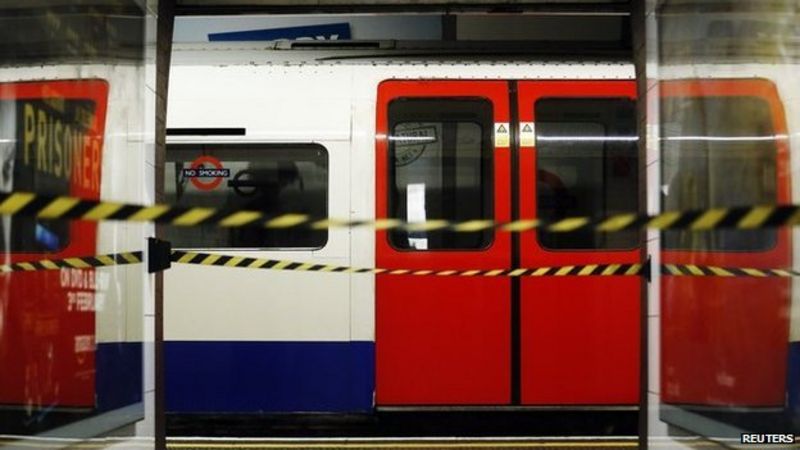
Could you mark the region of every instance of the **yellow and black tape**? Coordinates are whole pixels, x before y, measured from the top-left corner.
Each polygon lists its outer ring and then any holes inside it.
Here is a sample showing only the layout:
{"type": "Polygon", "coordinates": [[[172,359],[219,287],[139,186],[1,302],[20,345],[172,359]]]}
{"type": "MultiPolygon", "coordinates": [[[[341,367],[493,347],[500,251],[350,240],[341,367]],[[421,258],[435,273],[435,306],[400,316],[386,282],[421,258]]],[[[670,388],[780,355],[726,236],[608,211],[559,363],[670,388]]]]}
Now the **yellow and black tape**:
{"type": "MultiPolygon", "coordinates": [[[[425,276],[500,277],[583,276],[629,276],[648,275],[649,264],[594,264],[531,268],[463,270],[447,269],[410,269],[368,268],[268,259],[183,251],[172,251],[171,261],[176,263],[211,266],[290,271],[375,274],[425,276]]],[[[742,268],[712,266],[665,264],[660,267],[662,275],[685,276],[756,277],[800,277],[800,271],[788,269],[742,268]]]]}
{"type": "Polygon", "coordinates": [[[512,232],[521,232],[540,229],[552,232],[569,232],[587,230],[610,232],[646,228],[660,230],[685,229],[698,231],[730,228],[747,230],[783,226],[794,226],[800,223],[800,205],[759,206],[664,212],[653,216],[636,213],[622,213],[600,218],[584,217],[570,217],[552,221],[540,220],[519,220],[507,222],[480,219],[463,221],[429,220],[422,222],[405,222],[395,219],[355,220],[316,217],[300,213],[272,215],[253,210],[199,207],[173,206],[164,204],[144,205],[88,200],[73,197],[44,195],[22,192],[0,193],[0,214],[33,217],[43,219],[75,219],[93,221],[109,220],[135,222],[152,222],[177,226],[196,226],[205,225],[229,228],[242,227],[257,227],[271,229],[303,228],[320,229],[358,227],[368,227],[378,230],[477,232],[490,229],[512,232]]]}
{"type": "Polygon", "coordinates": [[[291,271],[346,273],[385,274],[392,275],[435,276],[490,277],[506,276],[511,277],[572,276],[633,276],[643,274],[646,266],[641,264],[597,264],[550,267],[482,270],[426,269],[403,269],[367,268],[277,260],[204,253],[177,251],[172,252],[172,262],[177,263],[229,267],[291,271]]]}
{"type": "Polygon", "coordinates": [[[661,271],[662,275],[683,276],[708,276],[731,277],[796,277],[800,276],[800,271],[792,269],[758,268],[709,266],[691,265],[662,264],[661,271]]]}
{"type": "Polygon", "coordinates": [[[17,272],[28,272],[50,270],[59,270],[64,268],[85,269],[118,265],[137,264],[143,262],[143,251],[136,251],[134,252],[127,252],[90,256],[73,257],[61,259],[45,259],[41,260],[0,265],[0,273],[17,272]]]}
{"type": "MultiPolygon", "coordinates": [[[[290,271],[426,276],[495,277],[590,276],[631,276],[648,275],[649,264],[592,264],[529,268],[460,270],[448,269],[361,268],[357,267],[247,257],[207,253],[180,251],[172,251],[170,258],[175,263],[211,266],[290,271]]],[[[29,272],[67,268],[83,269],[143,263],[143,251],[135,251],[88,256],[81,256],[59,259],[49,259],[0,265],[0,273],[17,272],[29,272]]],[[[662,264],[660,268],[661,275],[676,276],[760,277],[800,277],[800,271],[792,269],[707,266],[686,264],[662,264]]]]}

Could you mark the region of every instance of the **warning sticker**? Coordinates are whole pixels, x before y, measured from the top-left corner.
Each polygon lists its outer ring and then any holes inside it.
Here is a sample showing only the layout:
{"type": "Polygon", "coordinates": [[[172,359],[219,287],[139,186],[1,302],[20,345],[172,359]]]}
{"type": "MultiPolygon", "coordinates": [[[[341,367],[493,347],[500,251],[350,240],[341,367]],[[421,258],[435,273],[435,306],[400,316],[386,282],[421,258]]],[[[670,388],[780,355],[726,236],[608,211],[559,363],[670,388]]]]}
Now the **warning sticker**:
{"type": "Polygon", "coordinates": [[[534,122],[520,122],[520,146],[525,147],[531,147],[535,146],[535,126],[534,122]]]}
{"type": "Polygon", "coordinates": [[[495,147],[510,147],[510,141],[509,122],[503,122],[501,123],[495,123],[495,132],[494,141],[495,147]]]}

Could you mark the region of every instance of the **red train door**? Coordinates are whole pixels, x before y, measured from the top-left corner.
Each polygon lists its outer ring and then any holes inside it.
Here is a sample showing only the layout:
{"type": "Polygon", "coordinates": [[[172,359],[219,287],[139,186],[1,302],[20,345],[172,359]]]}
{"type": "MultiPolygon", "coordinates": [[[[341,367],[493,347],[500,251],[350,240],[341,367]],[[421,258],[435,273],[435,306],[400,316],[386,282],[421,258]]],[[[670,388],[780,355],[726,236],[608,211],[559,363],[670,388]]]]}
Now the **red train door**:
{"type": "MultiPolygon", "coordinates": [[[[661,327],[662,337],[661,394],[664,402],[679,404],[741,406],[783,406],[785,397],[790,280],[784,278],[732,277],[682,277],[665,275],[661,280],[661,327]]],[[[789,154],[785,116],[777,90],[771,82],[762,79],[722,80],[671,80],[661,84],[661,107],[662,205],[665,210],[777,204],[790,203],[789,154]]],[[[790,228],[766,230],[722,230],[711,232],[672,231],[663,233],[661,259],[664,264],[691,264],[736,267],[783,268],[791,266],[790,228]]]]}
{"type": "MultiPolygon", "coordinates": [[[[637,209],[638,175],[633,82],[389,81],[379,86],[377,134],[377,217],[416,221],[441,218],[456,221],[476,219],[509,220],[609,214],[637,209]],[[509,100],[519,106],[510,117],[509,100]],[[512,178],[512,162],[519,167],[512,178]]],[[[640,279],[634,277],[544,278],[443,277],[378,275],[376,282],[376,399],[378,405],[475,405],[634,404],[638,398],[639,315],[640,279]]],[[[376,260],[380,267],[419,269],[494,269],[602,263],[636,263],[639,259],[637,232],[614,234],[571,233],[566,235],[526,233],[515,237],[501,232],[457,233],[417,230],[410,232],[376,232],[376,260]]]]}
{"type": "MultiPolygon", "coordinates": [[[[573,216],[598,216],[637,210],[639,183],[635,111],[635,81],[520,81],[518,91],[518,109],[520,136],[519,169],[519,214],[522,219],[556,219],[573,216]]],[[[583,404],[633,404],[638,402],[640,278],[622,276],[588,277],[528,277],[520,279],[520,400],[525,405],[583,404]]],[[[637,231],[608,234],[585,232],[557,233],[535,232],[523,233],[520,237],[522,267],[556,266],[607,263],[628,264],[640,262],[637,231]]]]}
{"type": "MultiPolygon", "coordinates": [[[[503,221],[510,220],[509,84],[503,81],[386,81],[379,85],[377,107],[376,180],[377,218],[391,217],[414,222],[432,219],[465,220],[480,218],[503,221]]],[[[470,405],[509,404],[510,395],[510,280],[506,277],[446,277],[403,275],[377,275],[376,282],[376,399],[377,405],[470,405]]],[[[490,269],[511,267],[510,234],[489,230],[465,233],[420,230],[409,231],[376,232],[376,260],[379,267],[418,269],[490,269]]]]}

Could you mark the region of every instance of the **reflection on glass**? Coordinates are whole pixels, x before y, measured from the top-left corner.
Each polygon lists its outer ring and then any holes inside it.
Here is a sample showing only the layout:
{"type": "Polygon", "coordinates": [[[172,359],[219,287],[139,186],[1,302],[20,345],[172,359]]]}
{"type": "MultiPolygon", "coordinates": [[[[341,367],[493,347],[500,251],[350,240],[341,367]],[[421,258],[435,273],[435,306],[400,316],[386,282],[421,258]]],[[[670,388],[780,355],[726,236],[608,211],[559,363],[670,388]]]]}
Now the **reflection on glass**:
{"type": "MultiPolygon", "coordinates": [[[[777,148],[772,116],[767,101],[759,98],[739,96],[719,97],[668,97],[661,100],[663,169],[662,182],[663,206],[665,210],[700,209],[754,205],[768,205],[777,203],[777,148]]],[[[735,230],[720,230],[712,232],[671,231],[664,233],[663,247],[716,251],[746,251],[767,249],[775,245],[776,235],[774,230],[743,231],[735,230]]]]}
{"type": "MultiPolygon", "coordinates": [[[[126,169],[144,166],[146,153],[144,99],[144,5],[137,1],[116,0],[68,5],[64,2],[43,0],[34,2],[5,2],[0,8],[0,180],[0,190],[107,200],[145,202],[143,171],[126,169]]],[[[91,268],[58,267],[52,270],[0,274],[0,436],[0,446],[38,448],[53,445],[29,440],[46,433],[50,437],[83,440],[129,426],[121,435],[133,435],[135,423],[144,417],[144,344],[145,302],[151,299],[143,284],[146,279],[143,265],[91,268]]],[[[148,231],[143,227],[75,221],[36,220],[18,216],[1,216],[0,221],[0,247],[3,251],[2,264],[91,256],[106,253],[143,250],[148,231]]],[[[19,213],[39,209],[46,204],[37,199],[19,205],[19,213]]]]}
{"type": "MultiPolygon", "coordinates": [[[[453,221],[493,218],[492,158],[491,132],[493,128],[492,107],[488,100],[465,99],[398,99],[389,104],[389,125],[391,132],[389,139],[389,216],[409,222],[443,219],[453,221]]],[[[491,243],[493,231],[458,233],[446,231],[390,231],[389,236],[391,244],[400,249],[431,250],[484,248],[491,243]]]]}
{"type": "MultiPolygon", "coordinates": [[[[168,203],[185,206],[202,206],[218,208],[234,208],[260,211],[269,217],[287,213],[303,213],[315,218],[327,218],[328,182],[328,151],[320,145],[314,144],[269,145],[249,144],[234,145],[228,144],[177,144],[168,146],[165,168],[165,192],[168,203]],[[201,169],[217,169],[221,171],[202,176],[201,169]]],[[[193,227],[188,229],[171,228],[166,230],[165,237],[176,248],[322,248],[327,241],[328,231],[297,227],[285,230],[276,229],[248,228],[193,227]]]]}
{"type": "MultiPolygon", "coordinates": [[[[649,189],[658,189],[658,195],[651,196],[651,206],[667,210],[683,210],[797,203],[796,135],[800,121],[793,105],[798,94],[797,1],[731,1],[709,2],[679,0],[660,2],[650,35],[658,38],[656,60],[649,61],[660,79],[647,100],[656,106],[658,138],[648,143],[650,152],[660,155],[660,181],[647,184],[649,189]]],[[[759,433],[757,442],[763,442],[765,432],[784,436],[800,432],[800,319],[796,280],[776,277],[678,276],[660,275],[658,331],[649,336],[659,338],[657,383],[649,386],[658,401],[660,423],[650,424],[653,432],[665,424],[744,449],[742,433],[759,433]]],[[[675,231],[660,233],[661,263],[739,268],[796,268],[796,231],[788,228],[755,230],[675,231]]]]}
{"type": "MultiPolygon", "coordinates": [[[[107,85],[101,84],[60,83],[39,83],[3,84],[0,89],[6,95],[0,95],[0,109],[4,123],[17,125],[5,140],[16,143],[7,155],[12,167],[10,175],[10,189],[54,195],[73,195],[98,198],[99,192],[102,137],[104,132],[105,118],[96,118],[97,108],[96,100],[76,98],[51,98],[52,92],[61,90],[62,95],[81,95],[80,91],[94,89],[104,112],[107,94],[107,85]],[[84,160],[89,163],[84,167],[84,160]]],[[[35,253],[63,249],[69,242],[69,223],[61,221],[45,222],[23,217],[16,217],[11,221],[9,251],[23,253],[35,253]]]]}
{"type": "MultiPolygon", "coordinates": [[[[684,427],[689,414],[696,414],[743,429],[775,431],[781,427],[786,393],[789,328],[787,313],[790,302],[790,283],[787,279],[751,277],[743,278],[664,276],[661,281],[662,346],[661,400],[672,408],[663,411],[662,418],[684,427]]],[[[738,80],[680,80],[663,83],[661,105],[662,197],[665,209],[683,210],[733,206],[775,204],[788,187],[779,175],[785,162],[780,159],[776,135],[780,118],[773,115],[768,81],[738,80]]],[[[752,231],[716,230],[712,232],[676,231],[663,233],[661,258],[664,263],[733,267],[783,268],[792,264],[786,230],[760,230],[752,231]]],[[[704,433],[718,434],[719,430],[698,430],[704,433]]]]}
{"type": "MultiPolygon", "coordinates": [[[[57,271],[14,274],[9,284],[0,343],[0,359],[4,363],[0,375],[0,403],[45,413],[49,408],[66,407],[92,409],[95,405],[96,349],[95,318],[95,297],[103,295],[93,283],[85,282],[77,289],[57,271]]],[[[99,199],[99,168],[105,119],[97,115],[99,105],[104,111],[107,100],[107,84],[100,82],[99,81],[0,83],[0,120],[5,123],[3,141],[13,143],[4,155],[11,170],[3,173],[0,183],[11,190],[99,199]],[[57,91],[62,97],[51,97],[57,91]]],[[[1,224],[4,247],[10,254],[11,262],[24,261],[96,253],[97,232],[94,224],[72,225],[68,222],[50,221],[45,222],[15,216],[4,217],[1,224]]],[[[79,270],[79,277],[95,280],[96,274],[94,269],[79,270]]]]}

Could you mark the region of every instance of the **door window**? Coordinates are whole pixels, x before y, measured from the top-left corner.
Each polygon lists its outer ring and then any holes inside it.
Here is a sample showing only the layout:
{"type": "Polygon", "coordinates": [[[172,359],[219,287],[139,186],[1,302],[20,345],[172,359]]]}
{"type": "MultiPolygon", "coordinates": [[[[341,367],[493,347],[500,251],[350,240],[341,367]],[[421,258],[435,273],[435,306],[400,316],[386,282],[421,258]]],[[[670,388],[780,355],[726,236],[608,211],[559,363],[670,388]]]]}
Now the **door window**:
{"type": "MultiPolygon", "coordinates": [[[[777,204],[777,150],[769,104],[765,100],[754,97],[708,97],[669,97],[661,100],[661,147],[663,164],[662,181],[662,202],[664,210],[679,210],[777,204]]],[[[765,250],[775,246],[776,230],[735,230],[723,229],[712,231],[666,231],[663,235],[663,248],[718,251],[742,251],[765,250]]]]}
{"type": "MultiPolygon", "coordinates": [[[[411,222],[442,219],[452,221],[461,221],[493,218],[492,136],[493,124],[491,103],[484,99],[397,99],[389,104],[389,217],[411,222]]],[[[493,239],[493,230],[465,233],[446,231],[407,231],[395,230],[387,234],[394,248],[413,250],[474,249],[486,248],[493,239]]]]}
{"type": "MultiPolygon", "coordinates": [[[[535,103],[537,166],[536,181],[537,217],[550,221],[576,216],[600,217],[623,212],[634,212],[638,210],[638,174],[637,137],[635,125],[635,109],[633,100],[623,99],[545,98],[535,103]]],[[[550,233],[538,230],[538,239],[543,248],[554,250],[587,249],[630,249],[637,246],[638,234],[636,230],[613,233],[595,233],[591,229],[566,233],[550,233]]]]}

